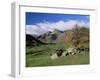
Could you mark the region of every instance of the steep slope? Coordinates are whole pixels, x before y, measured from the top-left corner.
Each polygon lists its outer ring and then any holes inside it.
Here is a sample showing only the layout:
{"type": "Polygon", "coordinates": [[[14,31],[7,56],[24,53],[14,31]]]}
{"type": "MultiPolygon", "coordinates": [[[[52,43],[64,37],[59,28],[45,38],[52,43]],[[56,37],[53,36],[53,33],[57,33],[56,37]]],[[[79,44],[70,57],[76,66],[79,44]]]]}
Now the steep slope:
{"type": "Polygon", "coordinates": [[[26,34],[26,46],[36,46],[42,44],[46,44],[37,39],[33,36],[29,34],[26,34]]]}
{"type": "Polygon", "coordinates": [[[43,42],[48,43],[56,43],[57,41],[58,36],[63,33],[63,31],[57,30],[56,29],[52,32],[49,31],[39,36],[38,39],[43,42]]]}

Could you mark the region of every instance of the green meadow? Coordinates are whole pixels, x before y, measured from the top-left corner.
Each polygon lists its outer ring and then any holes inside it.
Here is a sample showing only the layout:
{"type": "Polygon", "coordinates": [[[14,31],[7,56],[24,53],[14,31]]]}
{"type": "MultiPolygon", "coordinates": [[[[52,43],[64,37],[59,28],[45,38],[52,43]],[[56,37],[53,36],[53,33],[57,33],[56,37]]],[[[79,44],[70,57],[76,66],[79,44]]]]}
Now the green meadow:
{"type": "Polygon", "coordinates": [[[31,47],[26,47],[26,67],[35,67],[39,66],[37,67],[42,66],[56,66],[60,65],[58,66],[65,65],[78,65],[89,64],[90,60],[89,62],[90,58],[89,60],[89,52],[85,51],[83,51],[80,53],[74,55],[70,55],[62,57],[56,58],[58,59],[53,60],[50,58],[51,54],[54,54],[56,49],[58,49],[62,46],[65,50],[66,49],[69,47],[65,44],[45,44],[47,45],[42,45],[31,47]]]}

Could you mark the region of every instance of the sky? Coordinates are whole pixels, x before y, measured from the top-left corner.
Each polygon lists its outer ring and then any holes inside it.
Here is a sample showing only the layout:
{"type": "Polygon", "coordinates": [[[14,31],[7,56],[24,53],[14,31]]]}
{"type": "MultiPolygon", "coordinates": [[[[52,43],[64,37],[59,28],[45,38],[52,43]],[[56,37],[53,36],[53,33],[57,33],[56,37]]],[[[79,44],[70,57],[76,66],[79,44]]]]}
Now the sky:
{"type": "Polygon", "coordinates": [[[26,27],[26,32],[27,34],[40,35],[46,32],[50,31],[54,31],[56,29],[63,31],[65,30],[72,29],[76,23],[77,24],[81,26],[88,27],[89,27],[90,17],[89,15],[72,14],[65,14],[51,13],[38,13],[30,12],[26,12],[26,23],[25,21],[26,27]]]}

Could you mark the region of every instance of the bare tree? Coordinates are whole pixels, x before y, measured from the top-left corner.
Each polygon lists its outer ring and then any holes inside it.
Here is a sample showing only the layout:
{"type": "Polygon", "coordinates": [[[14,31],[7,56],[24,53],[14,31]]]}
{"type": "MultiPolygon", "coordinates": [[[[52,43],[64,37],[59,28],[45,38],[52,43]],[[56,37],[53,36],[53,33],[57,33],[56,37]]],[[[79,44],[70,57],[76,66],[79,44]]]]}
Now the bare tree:
{"type": "Polygon", "coordinates": [[[80,27],[76,24],[74,28],[72,30],[72,39],[71,42],[72,40],[72,45],[77,48],[80,42],[80,27]]]}

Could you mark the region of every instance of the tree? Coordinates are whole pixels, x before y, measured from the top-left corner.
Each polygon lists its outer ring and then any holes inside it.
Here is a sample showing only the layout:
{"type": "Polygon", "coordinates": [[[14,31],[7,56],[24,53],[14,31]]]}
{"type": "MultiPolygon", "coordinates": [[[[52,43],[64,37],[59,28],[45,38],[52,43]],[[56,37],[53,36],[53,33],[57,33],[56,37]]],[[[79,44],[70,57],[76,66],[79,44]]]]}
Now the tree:
{"type": "Polygon", "coordinates": [[[81,36],[80,35],[80,27],[76,24],[74,28],[72,30],[72,38],[71,42],[72,40],[72,44],[74,47],[78,47],[78,44],[79,46],[81,36]]]}
{"type": "Polygon", "coordinates": [[[68,45],[68,46],[76,48],[87,47],[89,48],[89,28],[88,27],[80,26],[77,24],[73,26],[75,27],[71,29],[64,32],[62,36],[61,34],[59,38],[58,37],[59,41],[58,39],[59,43],[63,44],[63,43],[68,45]]]}

